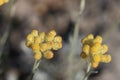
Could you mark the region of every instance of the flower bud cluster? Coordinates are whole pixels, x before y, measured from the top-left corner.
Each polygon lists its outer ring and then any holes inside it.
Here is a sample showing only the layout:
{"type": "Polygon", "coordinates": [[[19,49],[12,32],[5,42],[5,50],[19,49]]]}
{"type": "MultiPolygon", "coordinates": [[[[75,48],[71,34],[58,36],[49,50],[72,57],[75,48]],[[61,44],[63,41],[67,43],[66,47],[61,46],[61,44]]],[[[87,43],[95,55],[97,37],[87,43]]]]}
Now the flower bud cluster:
{"type": "Polygon", "coordinates": [[[82,49],[82,53],[79,55],[84,59],[88,59],[89,58],[92,65],[92,67],[96,68],[96,66],[97,68],[100,62],[109,63],[111,60],[111,56],[109,54],[105,54],[108,50],[108,46],[104,44],[102,44],[102,37],[101,36],[97,36],[94,38],[93,34],[91,34],[87,35],[85,38],[84,37],[81,41],[83,45],[82,49]]]}
{"type": "Polygon", "coordinates": [[[47,59],[49,59],[53,58],[54,54],[53,54],[52,50],[57,50],[61,48],[62,48],[62,37],[60,36],[56,36],[57,34],[55,30],[52,30],[46,34],[45,32],[40,33],[36,30],[34,30],[29,34],[28,33],[27,38],[26,45],[27,47],[32,48],[32,49],[34,53],[34,59],[39,60],[43,57],[42,56],[47,59]]]}

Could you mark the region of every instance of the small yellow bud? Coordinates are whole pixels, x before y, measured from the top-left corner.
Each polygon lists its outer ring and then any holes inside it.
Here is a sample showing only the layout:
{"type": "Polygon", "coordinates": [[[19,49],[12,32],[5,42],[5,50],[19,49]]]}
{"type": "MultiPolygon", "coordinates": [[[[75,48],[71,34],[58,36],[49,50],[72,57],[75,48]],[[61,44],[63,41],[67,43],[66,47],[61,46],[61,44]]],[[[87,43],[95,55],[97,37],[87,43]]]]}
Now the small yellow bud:
{"type": "Polygon", "coordinates": [[[39,44],[40,43],[42,42],[41,38],[38,36],[34,38],[34,42],[39,44]]]}
{"type": "Polygon", "coordinates": [[[38,36],[38,31],[36,30],[32,30],[31,34],[35,37],[38,36]]]}
{"type": "Polygon", "coordinates": [[[27,37],[27,41],[34,42],[34,36],[30,34],[28,34],[27,37]]]}
{"type": "Polygon", "coordinates": [[[26,44],[26,46],[30,48],[32,44],[30,41],[27,41],[26,44]]]}
{"type": "Polygon", "coordinates": [[[103,54],[107,52],[108,50],[108,46],[107,45],[103,45],[102,48],[101,53],[103,54]]]}
{"type": "Polygon", "coordinates": [[[101,55],[101,62],[109,63],[111,60],[111,56],[109,55],[101,55]]]}
{"type": "Polygon", "coordinates": [[[53,40],[55,38],[52,36],[46,36],[45,41],[47,41],[48,42],[53,40]]]}
{"type": "Polygon", "coordinates": [[[80,57],[84,59],[86,59],[88,57],[83,51],[81,54],[80,52],[80,57]]]}
{"type": "Polygon", "coordinates": [[[56,31],[55,30],[51,30],[48,34],[48,35],[55,36],[56,36],[56,31]]]}
{"type": "Polygon", "coordinates": [[[93,34],[90,34],[88,35],[84,38],[81,40],[82,44],[88,43],[92,42],[90,41],[94,39],[94,38],[93,34]]]}
{"type": "Polygon", "coordinates": [[[45,32],[43,32],[39,34],[39,36],[41,40],[41,42],[44,42],[45,40],[45,32]]]}
{"type": "Polygon", "coordinates": [[[105,57],[107,58],[106,63],[112,62],[111,61],[111,57],[112,56],[108,55],[105,57]]]}
{"type": "Polygon", "coordinates": [[[86,37],[89,39],[94,39],[94,38],[93,34],[90,34],[86,37]]]}
{"type": "Polygon", "coordinates": [[[102,43],[102,37],[101,36],[97,36],[93,41],[93,43],[102,43]]]}
{"type": "Polygon", "coordinates": [[[53,50],[57,50],[61,48],[62,48],[62,43],[56,43],[58,42],[52,44],[54,45],[52,46],[53,50]]]}
{"type": "Polygon", "coordinates": [[[48,50],[52,49],[53,43],[54,42],[48,42],[45,44],[49,45],[47,47],[48,50]]]}
{"type": "Polygon", "coordinates": [[[86,44],[85,43],[87,40],[86,36],[85,38],[84,38],[81,40],[82,44],[86,44]]]}
{"type": "Polygon", "coordinates": [[[56,31],[54,30],[53,30],[49,32],[46,36],[45,40],[48,41],[53,41],[53,40],[56,35],[56,31]]]}
{"type": "Polygon", "coordinates": [[[86,55],[89,55],[90,46],[88,45],[84,45],[82,49],[85,54],[86,52],[86,55]]]}
{"type": "Polygon", "coordinates": [[[98,50],[99,49],[94,46],[90,48],[90,53],[93,54],[97,54],[98,50]]]}
{"type": "Polygon", "coordinates": [[[90,49],[90,53],[92,54],[96,54],[100,52],[99,49],[101,48],[101,44],[99,43],[94,43],[90,49]]]}
{"type": "Polygon", "coordinates": [[[57,36],[54,38],[54,42],[62,42],[62,40],[61,36],[57,36]]]}
{"type": "Polygon", "coordinates": [[[30,46],[34,43],[34,39],[33,35],[29,34],[27,37],[26,46],[28,47],[32,47],[30,46]]]}
{"type": "Polygon", "coordinates": [[[49,50],[43,53],[43,54],[46,59],[50,59],[53,58],[54,55],[52,51],[49,50]]]}
{"type": "Polygon", "coordinates": [[[42,55],[40,51],[38,51],[34,53],[34,59],[36,60],[40,60],[42,57],[42,55]]]}
{"type": "Polygon", "coordinates": [[[40,48],[39,44],[33,44],[32,47],[33,51],[39,51],[40,49],[40,48]]]}
{"type": "Polygon", "coordinates": [[[42,43],[41,45],[40,43],[40,50],[43,52],[47,50],[48,49],[48,45],[46,43],[42,43]]]}
{"type": "Polygon", "coordinates": [[[99,64],[98,62],[91,62],[93,68],[97,68],[99,64]]]}
{"type": "Polygon", "coordinates": [[[100,55],[94,55],[93,57],[93,61],[96,62],[100,62],[101,58],[100,55]]]}
{"type": "Polygon", "coordinates": [[[94,43],[93,45],[96,47],[100,48],[101,47],[101,43],[94,43]]]}
{"type": "Polygon", "coordinates": [[[45,32],[40,33],[36,38],[35,36],[35,43],[40,43],[44,42],[45,36],[45,32]]]}

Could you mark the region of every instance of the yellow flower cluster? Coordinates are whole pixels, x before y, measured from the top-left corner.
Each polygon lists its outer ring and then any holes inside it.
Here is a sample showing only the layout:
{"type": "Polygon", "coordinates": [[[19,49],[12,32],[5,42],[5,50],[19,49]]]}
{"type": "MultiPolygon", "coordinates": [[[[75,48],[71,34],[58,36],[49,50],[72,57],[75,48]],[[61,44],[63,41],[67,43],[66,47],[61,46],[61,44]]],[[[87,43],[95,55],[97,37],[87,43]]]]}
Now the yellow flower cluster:
{"type": "Polygon", "coordinates": [[[0,0],[0,6],[3,5],[3,4],[8,2],[10,0],[0,0]]]}
{"type": "Polygon", "coordinates": [[[82,49],[82,53],[79,55],[84,59],[88,59],[89,58],[92,65],[92,67],[96,68],[97,66],[98,68],[99,63],[102,62],[109,63],[111,60],[111,56],[107,54],[105,54],[108,50],[108,46],[104,44],[102,44],[102,37],[101,36],[97,36],[94,38],[93,34],[91,34],[87,35],[85,38],[84,37],[81,41],[83,45],[82,49]]]}
{"type": "Polygon", "coordinates": [[[52,50],[57,50],[61,48],[62,48],[62,40],[61,36],[55,36],[57,35],[55,30],[52,30],[46,34],[45,32],[40,33],[36,30],[33,30],[29,35],[28,33],[27,38],[26,45],[27,47],[32,48],[32,49],[34,53],[34,59],[39,60],[42,58],[42,54],[44,58],[49,59],[53,58],[54,54],[53,54],[52,50]]]}

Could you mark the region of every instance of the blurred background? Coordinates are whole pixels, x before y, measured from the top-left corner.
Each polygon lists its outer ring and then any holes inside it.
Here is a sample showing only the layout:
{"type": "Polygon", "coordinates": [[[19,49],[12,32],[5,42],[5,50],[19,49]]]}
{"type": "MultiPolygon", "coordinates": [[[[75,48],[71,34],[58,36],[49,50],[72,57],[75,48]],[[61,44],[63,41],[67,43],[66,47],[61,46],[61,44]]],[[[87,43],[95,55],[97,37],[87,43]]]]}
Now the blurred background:
{"type": "Polygon", "coordinates": [[[70,50],[70,39],[73,33],[76,20],[78,17],[80,2],[80,0],[15,0],[15,3],[11,0],[9,2],[1,6],[0,7],[0,80],[26,80],[27,78],[30,74],[33,64],[34,60],[33,59],[33,54],[32,50],[26,47],[25,44],[27,34],[31,32],[31,30],[36,29],[40,31],[38,32],[47,32],[53,29],[57,31],[58,35],[61,35],[63,38],[63,48],[59,50],[54,52],[55,55],[53,59],[49,60],[43,59],[42,60],[40,64],[39,69],[36,73],[34,77],[34,80],[68,80],[68,77],[71,77],[71,80],[81,80],[83,77],[85,73],[86,65],[85,61],[80,58],[81,46],[81,39],[88,34],[92,33],[96,36],[97,35],[101,35],[103,38],[103,43],[107,44],[109,46],[109,50],[108,53],[112,55],[112,60],[110,64],[105,64],[101,63],[99,67],[95,70],[99,72],[96,74],[91,74],[89,78],[89,80],[119,80],[120,78],[120,35],[120,0],[86,0],[86,2],[85,9],[80,18],[79,25],[80,23],[79,30],[79,37],[76,42],[76,46],[74,48],[75,52],[72,55],[71,65],[69,65],[68,61],[70,50]],[[68,75],[72,72],[72,76],[68,75]]]}

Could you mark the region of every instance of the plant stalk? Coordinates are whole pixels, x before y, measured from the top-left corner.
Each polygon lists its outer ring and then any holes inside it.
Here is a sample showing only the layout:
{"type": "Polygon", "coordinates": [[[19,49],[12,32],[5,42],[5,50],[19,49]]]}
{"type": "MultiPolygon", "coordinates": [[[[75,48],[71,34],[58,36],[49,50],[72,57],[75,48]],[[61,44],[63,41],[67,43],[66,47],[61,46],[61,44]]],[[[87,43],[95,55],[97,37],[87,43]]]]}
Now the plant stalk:
{"type": "Polygon", "coordinates": [[[86,71],[85,75],[82,80],[88,80],[88,78],[91,72],[90,69],[91,71],[91,63],[89,63],[86,71]]]}

